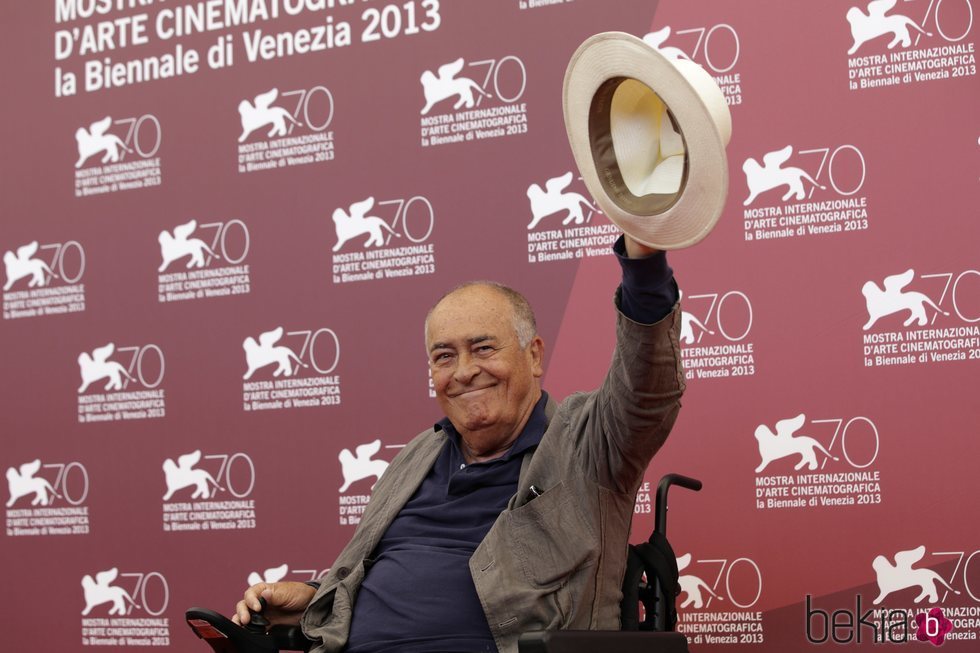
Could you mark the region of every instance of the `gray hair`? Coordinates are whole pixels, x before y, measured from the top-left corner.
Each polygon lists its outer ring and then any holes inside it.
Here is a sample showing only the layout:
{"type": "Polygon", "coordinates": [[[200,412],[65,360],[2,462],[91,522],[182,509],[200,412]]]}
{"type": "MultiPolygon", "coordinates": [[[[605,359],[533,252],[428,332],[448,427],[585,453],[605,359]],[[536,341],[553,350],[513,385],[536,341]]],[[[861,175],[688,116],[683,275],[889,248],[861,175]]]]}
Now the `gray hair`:
{"type": "Polygon", "coordinates": [[[426,334],[430,316],[438,305],[445,299],[456,292],[472,287],[488,287],[502,294],[508,301],[512,309],[513,326],[517,336],[519,345],[522,349],[526,348],[537,334],[536,320],[530,304],[524,295],[508,286],[494,281],[479,280],[465,282],[456,286],[444,294],[439,299],[429,310],[426,316],[425,323],[426,334]]]}

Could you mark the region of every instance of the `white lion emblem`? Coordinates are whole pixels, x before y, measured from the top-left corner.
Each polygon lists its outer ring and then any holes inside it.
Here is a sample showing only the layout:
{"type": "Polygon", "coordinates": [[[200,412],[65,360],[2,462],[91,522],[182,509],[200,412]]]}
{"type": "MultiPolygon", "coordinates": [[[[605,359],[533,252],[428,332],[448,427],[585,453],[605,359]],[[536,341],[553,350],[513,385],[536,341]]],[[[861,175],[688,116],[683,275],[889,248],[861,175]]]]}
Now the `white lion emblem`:
{"type": "Polygon", "coordinates": [[[109,115],[102,119],[91,124],[88,130],[80,127],[75,134],[79,158],[75,165],[76,169],[82,167],[88,158],[101,152],[106,152],[100,163],[114,163],[119,161],[121,157],[120,150],[131,153],[132,152],[117,135],[106,133],[113,121],[109,115]]]}
{"type": "Polygon", "coordinates": [[[344,482],[338,492],[344,493],[354,482],[375,476],[375,484],[387,469],[389,462],[382,460],[371,460],[371,457],[379,452],[382,444],[380,438],[375,441],[357,446],[355,450],[356,456],[349,450],[345,448],[338,455],[341,465],[344,482]]]}
{"type": "Polygon", "coordinates": [[[805,171],[796,166],[781,167],[792,156],[793,148],[790,144],[782,149],[770,152],[763,156],[762,166],[754,159],[750,157],[743,164],[742,168],[746,176],[746,182],[750,193],[747,199],[743,202],[744,207],[750,205],[759,194],[783,185],[787,186],[787,192],[782,196],[782,201],[786,201],[791,197],[801,201],[806,195],[803,181],[821,189],[825,189],[805,171]]]}
{"type": "Polygon", "coordinates": [[[124,615],[128,613],[132,606],[136,605],[132,598],[123,588],[110,585],[118,577],[118,568],[114,568],[97,573],[94,579],[86,573],[81,582],[83,589],[86,604],[81,616],[87,616],[93,608],[104,603],[112,603],[108,615],[124,615]]]}
{"type": "Polygon", "coordinates": [[[3,256],[7,280],[3,288],[7,292],[15,282],[27,276],[32,276],[27,287],[42,287],[52,279],[57,277],[46,262],[38,258],[32,258],[39,248],[39,242],[33,241],[16,249],[16,254],[9,250],[3,256]]]}
{"type": "Polygon", "coordinates": [[[282,337],[284,332],[283,326],[260,334],[257,342],[253,337],[247,337],[243,343],[243,348],[246,354],[247,370],[242,379],[247,380],[260,368],[273,364],[279,365],[273,373],[274,378],[281,375],[290,376],[294,374],[293,362],[302,367],[307,367],[290,348],[282,345],[274,346],[282,337]]]}
{"type": "Polygon", "coordinates": [[[491,97],[474,80],[464,77],[456,78],[455,76],[461,71],[464,65],[463,57],[438,67],[438,76],[427,70],[423,72],[420,78],[426,103],[421,111],[421,115],[426,115],[434,105],[455,95],[459,98],[453,107],[456,111],[464,107],[468,109],[473,108],[476,103],[474,92],[484,97],[491,97]]]}
{"type": "Polygon", "coordinates": [[[288,565],[284,563],[280,566],[267,569],[261,575],[254,571],[249,574],[247,581],[249,587],[261,583],[275,583],[280,581],[287,575],[289,570],[288,565]]]}
{"type": "Polygon", "coordinates": [[[765,469],[769,463],[782,458],[794,455],[800,455],[800,461],[795,465],[794,470],[799,470],[805,466],[811,471],[817,469],[816,451],[820,452],[825,456],[837,461],[839,459],[828,452],[819,442],[812,438],[804,435],[798,436],[793,435],[805,424],[805,414],[801,414],[796,417],[777,421],[775,434],[765,424],[758,426],[755,431],[755,438],[757,438],[761,462],[754,472],[759,473],[765,469]]]}
{"type": "Polygon", "coordinates": [[[527,190],[533,220],[527,226],[528,230],[534,229],[543,218],[564,211],[568,212],[561,224],[566,225],[572,222],[576,224],[586,223],[583,208],[593,212],[599,212],[585,197],[575,191],[563,192],[571,183],[573,178],[572,172],[568,172],[561,176],[549,179],[545,184],[545,190],[536,183],[532,183],[527,190]]]}
{"type": "MultiPolygon", "coordinates": [[[[707,592],[713,599],[723,600],[723,598],[714,593],[708,584],[699,577],[692,575],[679,575],[678,580],[680,591],[688,595],[680,605],[681,608],[686,608],[692,605],[696,609],[704,608],[705,602],[702,591],[707,592]]],[[[689,553],[676,558],[677,561],[678,571],[683,571],[690,563],[693,556],[689,553]]]]}
{"type": "Polygon", "coordinates": [[[335,209],[332,216],[338,241],[333,248],[333,252],[338,252],[348,240],[364,234],[368,234],[368,238],[362,246],[366,247],[373,246],[380,247],[385,244],[384,231],[396,237],[401,237],[380,217],[365,215],[373,208],[375,201],[374,197],[369,197],[364,200],[352,203],[349,208],[349,214],[341,208],[335,209]]]}
{"type": "Polygon", "coordinates": [[[680,337],[681,342],[688,345],[693,344],[700,339],[701,334],[706,332],[709,334],[714,335],[715,332],[707,328],[703,323],[690,313],[682,310],[682,321],[680,337]],[[698,330],[698,334],[695,337],[695,326],[698,330]]]}
{"type": "Polygon", "coordinates": [[[202,268],[206,265],[205,254],[216,259],[220,258],[205,242],[198,238],[189,238],[197,226],[196,220],[192,219],[188,222],[174,228],[172,236],[167,230],[161,231],[157,239],[160,245],[162,262],[157,272],[162,272],[173,262],[186,256],[191,256],[185,268],[202,268]]]}
{"type": "Polygon", "coordinates": [[[278,89],[274,88],[264,93],[258,94],[254,99],[254,105],[246,99],[238,105],[241,120],[242,132],[238,140],[239,144],[244,142],[252,132],[268,125],[272,125],[272,128],[267,135],[269,138],[286,136],[288,132],[286,124],[287,120],[295,126],[301,126],[285,108],[270,105],[278,98],[278,89]]]}
{"type": "Polygon", "coordinates": [[[123,389],[123,378],[127,379],[127,382],[135,380],[119,362],[108,360],[114,351],[114,343],[109,343],[102,347],[94,349],[91,355],[85,352],[79,355],[78,361],[82,383],[77,392],[83,393],[91,383],[105,378],[109,380],[105,387],[106,391],[123,389]]]}
{"type": "Polygon", "coordinates": [[[914,269],[909,269],[903,273],[889,276],[884,279],[884,290],[880,289],[874,281],[868,281],[861,289],[865,297],[869,320],[863,327],[864,331],[870,329],[880,318],[905,310],[909,310],[909,316],[903,324],[906,328],[914,322],[923,327],[928,321],[926,306],[943,315],[948,315],[948,312],[941,310],[927,295],[916,291],[902,292],[903,288],[910,284],[914,278],[914,269]]]}
{"type": "Polygon", "coordinates": [[[34,494],[34,498],[31,502],[32,506],[47,506],[53,501],[53,497],[60,497],[46,478],[33,476],[42,468],[40,458],[30,462],[20,465],[19,470],[13,467],[8,468],[6,472],[10,497],[6,504],[7,509],[12,507],[17,500],[27,495],[34,494]]]}
{"type": "Polygon", "coordinates": [[[163,501],[168,501],[176,491],[191,486],[195,487],[191,499],[209,499],[212,494],[212,487],[216,490],[224,490],[207,470],[193,468],[201,459],[202,455],[200,449],[190,453],[179,456],[176,463],[171,459],[166,459],[162,466],[164,472],[167,489],[166,493],[163,497],[163,501]]]}
{"type": "Polygon", "coordinates": [[[864,14],[858,7],[853,7],[847,11],[846,18],[849,23],[853,40],[853,45],[848,51],[848,55],[852,55],[866,42],[887,34],[893,34],[893,38],[887,46],[890,50],[900,43],[904,47],[909,47],[912,43],[909,31],[910,27],[923,35],[932,36],[910,18],[900,14],[884,15],[897,4],[897,0],[873,0],[867,4],[868,13],[864,14]]]}
{"type": "Polygon", "coordinates": [[[656,50],[669,60],[690,60],[689,56],[684,52],[678,48],[673,46],[663,46],[663,44],[671,34],[671,29],[668,25],[659,30],[647,34],[643,37],[643,41],[656,50]]]}
{"type": "Polygon", "coordinates": [[[959,594],[939,574],[928,568],[913,569],[912,565],[922,559],[925,553],[925,546],[920,546],[915,549],[896,553],[894,566],[884,555],[879,555],[874,559],[872,566],[876,573],[879,595],[873,600],[874,605],[880,604],[886,596],[894,592],[913,587],[918,587],[921,591],[913,600],[918,603],[927,597],[930,603],[938,602],[938,593],[936,585],[938,583],[955,594],[959,594]]]}
{"type": "MultiPolygon", "coordinates": [[[[715,333],[689,312],[681,310],[681,316],[682,320],[681,324],[680,341],[686,344],[693,344],[700,341],[701,335],[706,332],[711,335],[715,333]],[[694,327],[698,328],[698,333],[696,337],[694,327]]],[[[683,291],[679,291],[679,299],[683,299],[683,291]]]]}

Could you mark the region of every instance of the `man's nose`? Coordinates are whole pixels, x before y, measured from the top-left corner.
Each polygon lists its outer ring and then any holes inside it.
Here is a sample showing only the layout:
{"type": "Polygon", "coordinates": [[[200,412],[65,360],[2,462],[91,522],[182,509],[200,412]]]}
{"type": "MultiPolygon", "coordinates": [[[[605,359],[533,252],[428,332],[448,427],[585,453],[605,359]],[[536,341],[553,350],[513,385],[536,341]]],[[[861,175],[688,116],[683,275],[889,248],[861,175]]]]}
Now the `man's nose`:
{"type": "Polygon", "coordinates": [[[479,373],[480,369],[475,358],[468,353],[465,352],[458,355],[456,364],[453,375],[455,381],[462,384],[467,384],[473,380],[479,373]]]}

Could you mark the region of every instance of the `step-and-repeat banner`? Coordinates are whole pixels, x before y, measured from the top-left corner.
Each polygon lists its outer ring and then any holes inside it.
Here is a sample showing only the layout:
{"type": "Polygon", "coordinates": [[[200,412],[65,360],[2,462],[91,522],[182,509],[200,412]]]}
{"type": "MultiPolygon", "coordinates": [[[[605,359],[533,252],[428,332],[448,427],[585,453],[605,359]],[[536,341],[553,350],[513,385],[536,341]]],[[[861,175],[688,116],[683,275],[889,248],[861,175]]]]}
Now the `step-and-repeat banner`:
{"type": "Polygon", "coordinates": [[[523,289],[535,305],[549,350],[545,386],[554,397],[597,386],[610,357],[618,268],[607,247],[617,235],[578,177],[560,117],[563,69],[576,46],[594,32],[619,29],[700,64],[716,78],[730,105],[734,128],[728,156],[732,186],[723,218],[710,239],[669,256],[683,293],[684,409],[637,499],[634,542],[651,530],[655,484],[663,472],[681,472],[704,480],[703,492],[672,491],[669,530],[681,569],[680,624],[695,651],[789,651],[887,643],[973,652],[980,629],[980,531],[977,527],[980,324],[976,0],[757,0],[737,3],[720,0],[52,0],[3,3],[0,48],[5,86],[0,243],[4,266],[0,328],[5,520],[6,650],[204,650],[183,622],[183,610],[196,603],[228,612],[250,582],[318,578],[353,533],[377,479],[405,443],[441,416],[428,381],[422,334],[424,313],[443,291],[464,280],[490,277],[523,289]]]}

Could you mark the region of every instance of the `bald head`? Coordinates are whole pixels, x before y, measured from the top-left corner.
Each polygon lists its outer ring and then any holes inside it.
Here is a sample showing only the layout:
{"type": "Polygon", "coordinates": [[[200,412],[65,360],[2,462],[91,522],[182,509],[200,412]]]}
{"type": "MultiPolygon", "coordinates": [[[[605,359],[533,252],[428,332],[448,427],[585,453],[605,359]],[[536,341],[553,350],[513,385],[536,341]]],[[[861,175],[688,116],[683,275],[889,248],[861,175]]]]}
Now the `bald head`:
{"type": "Polygon", "coordinates": [[[537,334],[536,322],[534,314],[529,302],[522,294],[510,287],[497,282],[483,280],[466,282],[457,286],[443,295],[427,313],[425,324],[426,339],[428,336],[428,327],[431,316],[444,302],[449,301],[460,293],[477,288],[493,291],[505,299],[512,312],[512,322],[519,344],[522,349],[527,347],[537,334]]]}

